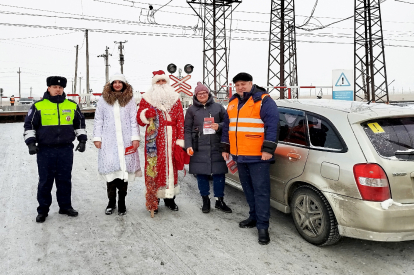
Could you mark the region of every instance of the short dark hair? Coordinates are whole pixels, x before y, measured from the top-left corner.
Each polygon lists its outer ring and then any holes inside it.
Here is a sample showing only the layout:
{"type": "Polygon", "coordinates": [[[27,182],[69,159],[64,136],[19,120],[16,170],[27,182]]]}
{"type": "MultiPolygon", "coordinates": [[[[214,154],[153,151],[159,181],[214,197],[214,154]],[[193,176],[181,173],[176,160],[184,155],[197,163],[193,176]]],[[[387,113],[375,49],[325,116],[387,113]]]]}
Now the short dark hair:
{"type": "Polygon", "coordinates": [[[233,83],[235,83],[239,81],[253,81],[253,77],[249,74],[244,72],[242,72],[238,74],[233,78],[233,83]]]}

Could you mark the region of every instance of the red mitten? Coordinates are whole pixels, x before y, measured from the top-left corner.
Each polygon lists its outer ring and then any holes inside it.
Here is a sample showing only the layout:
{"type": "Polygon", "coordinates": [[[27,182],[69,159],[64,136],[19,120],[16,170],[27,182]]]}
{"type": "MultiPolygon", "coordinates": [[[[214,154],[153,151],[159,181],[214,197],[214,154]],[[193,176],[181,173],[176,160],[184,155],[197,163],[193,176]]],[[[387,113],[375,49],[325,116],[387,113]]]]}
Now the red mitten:
{"type": "Polygon", "coordinates": [[[152,118],[156,116],[156,112],[155,110],[151,108],[152,109],[148,109],[145,114],[145,116],[147,119],[152,118]]]}

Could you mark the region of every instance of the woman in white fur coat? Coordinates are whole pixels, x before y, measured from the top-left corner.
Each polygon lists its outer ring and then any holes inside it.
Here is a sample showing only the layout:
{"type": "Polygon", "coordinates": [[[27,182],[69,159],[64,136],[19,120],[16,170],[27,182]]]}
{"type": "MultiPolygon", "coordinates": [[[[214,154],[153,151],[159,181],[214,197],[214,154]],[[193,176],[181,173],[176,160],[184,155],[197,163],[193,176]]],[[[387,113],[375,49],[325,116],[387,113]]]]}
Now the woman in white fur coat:
{"type": "Polygon", "coordinates": [[[109,201],[105,211],[107,215],[111,215],[116,207],[116,189],[118,189],[118,215],[125,215],[126,211],[125,198],[127,194],[128,183],[134,180],[136,176],[141,177],[142,173],[140,165],[138,150],[140,138],[139,129],[136,119],[137,109],[136,103],[133,97],[133,90],[122,74],[115,74],[110,77],[110,81],[105,86],[101,98],[98,102],[95,113],[94,134],[93,140],[95,145],[99,150],[98,155],[98,170],[107,183],[107,192],[109,201]]]}

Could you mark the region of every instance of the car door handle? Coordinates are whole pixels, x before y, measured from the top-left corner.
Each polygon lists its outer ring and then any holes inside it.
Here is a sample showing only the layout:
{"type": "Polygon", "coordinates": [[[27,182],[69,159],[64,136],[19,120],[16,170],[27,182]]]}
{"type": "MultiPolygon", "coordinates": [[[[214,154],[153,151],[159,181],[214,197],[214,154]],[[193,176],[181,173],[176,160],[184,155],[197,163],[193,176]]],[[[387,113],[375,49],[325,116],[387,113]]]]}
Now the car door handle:
{"type": "Polygon", "coordinates": [[[295,153],[288,153],[287,155],[290,161],[296,161],[300,159],[301,157],[299,154],[295,153]]]}

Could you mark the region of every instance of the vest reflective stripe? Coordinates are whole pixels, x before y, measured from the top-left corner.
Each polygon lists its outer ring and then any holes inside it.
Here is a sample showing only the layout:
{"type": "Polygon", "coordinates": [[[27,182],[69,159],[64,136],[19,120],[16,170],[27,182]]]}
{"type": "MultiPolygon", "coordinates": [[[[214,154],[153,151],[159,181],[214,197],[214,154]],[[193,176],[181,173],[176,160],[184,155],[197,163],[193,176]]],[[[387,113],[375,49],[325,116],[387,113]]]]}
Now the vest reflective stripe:
{"type": "Polygon", "coordinates": [[[241,127],[240,126],[236,127],[229,127],[229,131],[236,131],[236,128],[238,132],[251,132],[260,133],[264,133],[264,128],[245,127],[241,127]]]}
{"type": "Polygon", "coordinates": [[[237,122],[241,123],[239,122],[255,123],[259,123],[263,124],[263,121],[261,119],[249,118],[232,118],[231,120],[230,118],[230,123],[233,122],[237,122]]]}
{"type": "MultiPolygon", "coordinates": [[[[264,140],[264,124],[260,116],[262,101],[254,102],[252,96],[243,106],[239,111],[238,106],[239,100],[236,98],[230,102],[227,110],[230,122],[229,127],[230,153],[234,155],[253,156],[262,156],[261,148],[264,140]]],[[[268,95],[264,94],[261,99],[268,95]]]]}
{"type": "Polygon", "coordinates": [[[41,119],[42,126],[46,126],[69,125],[73,125],[73,121],[75,113],[77,107],[76,103],[66,100],[63,102],[58,104],[50,101],[46,99],[42,100],[42,101],[35,103],[36,109],[40,111],[41,119]]]}

